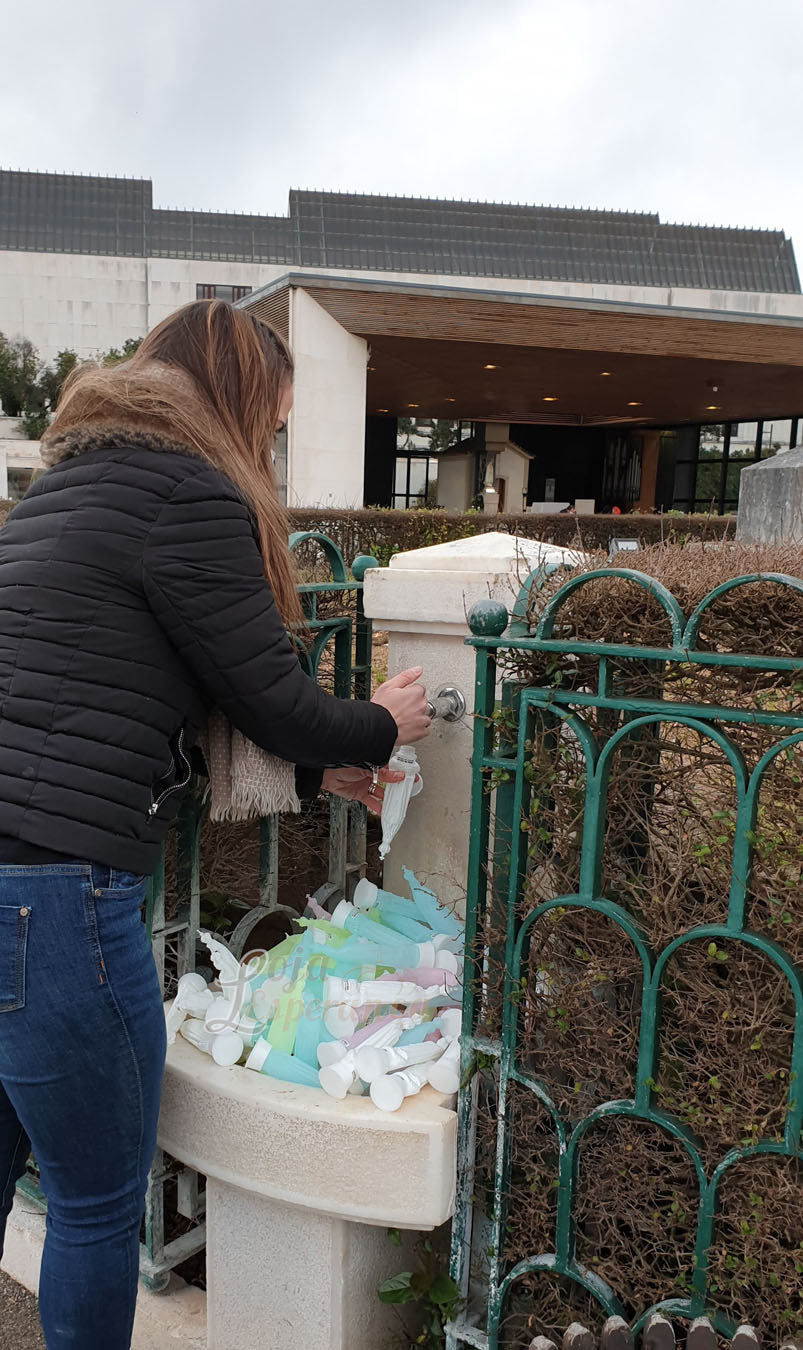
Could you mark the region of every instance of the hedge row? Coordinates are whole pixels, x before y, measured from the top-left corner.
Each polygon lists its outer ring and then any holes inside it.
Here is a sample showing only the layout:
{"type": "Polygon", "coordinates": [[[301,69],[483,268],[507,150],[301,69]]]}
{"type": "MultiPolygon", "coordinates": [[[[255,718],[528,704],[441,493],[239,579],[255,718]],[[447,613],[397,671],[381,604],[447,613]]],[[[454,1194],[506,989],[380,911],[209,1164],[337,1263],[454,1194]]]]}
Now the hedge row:
{"type": "MultiPolygon", "coordinates": [[[[608,548],[613,538],[637,538],[641,547],[690,539],[718,540],[735,534],[735,517],[694,515],[599,515],[577,517],[569,514],[541,515],[524,514],[486,515],[481,512],[454,513],[438,510],[396,510],[380,509],[346,510],[309,508],[290,511],[293,529],[323,533],[337,544],[349,565],[358,554],[369,554],[385,565],[393,554],[495,530],[590,552],[608,548]]],[[[15,503],[0,500],[0,525],[15,503]]]]}
{"type": "Polygon", "coordinates": [[[393,554],[491,531],[501,531],[558,545],[591,551],[608,548],[613,538],[636,538],[641,547],[668,542],[682,542],[687,538],[715,540],[734,535],[735,516],[674,515],[598,515],[578,517],[566,514],[544,515],[486,515],[480,512],[454,513],[435,510],[392,510],[371,508],[362,510],[296,509],[290,512],[294,529],[324,533],[337,544],[348,564],[359,554],[369,554],[385,565],[393,554]]]}

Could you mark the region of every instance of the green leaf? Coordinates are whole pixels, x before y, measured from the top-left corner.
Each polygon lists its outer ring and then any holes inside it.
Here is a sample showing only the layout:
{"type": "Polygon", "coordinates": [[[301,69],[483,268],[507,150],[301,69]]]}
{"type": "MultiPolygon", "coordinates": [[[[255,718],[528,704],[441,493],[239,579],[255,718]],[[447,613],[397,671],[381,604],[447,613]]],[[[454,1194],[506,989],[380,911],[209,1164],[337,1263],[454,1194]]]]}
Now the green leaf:
{"type": "Polygon", "coordinates": [[[429,1292],[429,1297],[432,1302],[442,1305],[452,1303],[459,1298],[459,1289],[455,1282],[444,1272],[435,1277],[429,1292]]]}
{"type": "Polygon", "coordinates": [[[415,1292],[411,1287],[411,1283],[413,1276],[411,1271],[400,1273],[384,1282],[378,1289],[378,1298],[385,1304],[402,1304],[414,1300],[417,1296],[415,1292]]]}
{"type": "Polygon", "coordinates": [[[391,1245],[396,1246],[401,1246],[401,1233],[399,1228],[387,1228],[387,1238],[391,1245]]]}
{"type": "Polygon", "coordinates": [[[415,1296],[419,1298],[429,1294],[432,1278],[428,1271],[422,1270],[413,1273],[410,1283],[411,1288],[415,1296]]]}

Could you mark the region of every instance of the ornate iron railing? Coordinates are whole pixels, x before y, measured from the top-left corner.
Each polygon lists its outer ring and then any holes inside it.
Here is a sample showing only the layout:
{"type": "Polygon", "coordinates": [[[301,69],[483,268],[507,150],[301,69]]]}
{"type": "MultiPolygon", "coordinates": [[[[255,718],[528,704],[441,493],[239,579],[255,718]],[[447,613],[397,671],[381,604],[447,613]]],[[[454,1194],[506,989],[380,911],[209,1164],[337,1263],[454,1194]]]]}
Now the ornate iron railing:
{"type": "MultiPolygon", "coordinates": [[[[734,1164],[765,1155],[799,1160],[803,1111],[803,986],[800,969],[784,945],[784,933],[751,921],[750,883],[756,855],[759,794],[778,760],[798,758],[803,740],[803,711],[795,697],[746,700],[744,706],[720,706],[699,697],[700,670],[776,675],[775,687],[792,689],[803,668],[803,655],[742,654],[700,641],[701,626],[717,602],[736,588],[770,582],[803,594],[803,582],[790,576],[742,576],[717,586],[687,618],[675,598],[655,579],[628,569],[613,568],[571,576],[543,607],[534,633],[525,623],[525,586],[508,633],[505,607],[486,601],[469,616],[476,661],[472,815],[468,874],[463,1079],[459,1102],[459,1175],[450,1269],[463,1295],[463,1312],[448,1330],[448,1350],[468,1345],[489,1350],[511,1344],[504,1329],[512,1292],[558,1278],[576,1289],[606,1318],[626,1312],[619,1295],[578,1252],[577,1213],[582,1149],[595,1130],[611,1127],[611,1118],[653,1128],[684,1153],[697,1188],[689,1282],[684,1292],[628,1311],[632,1331],[640,1331],[656,1312],[690,1320],[708,1313],[720,1333],[733,1334],[733,1321],[712,1294],[709,1264],[721,1186],[734,1164]],[[669,962],[693,943],[703,943],[714,966],[722,943],[759,952],[788,989],[790,1054],[782,1079],[776,1127],[712,1157],[690,1121],[662,1103],[659,1085],[663,1005],[669,962]],[[603,857],[612,763],[623,747],[652,737],[653,769],[661,776],[662,728],[671,723],[681,747],[694,739],[715,749],[733,801],[732,830],[725,843],[720,921],[695,924],[662,943],[651,940],[638,913],[603,890],[603,857]],[[548,975],[534,974],[528,955],[540,925],[552,924],[575,909],[598,925],[613,925],[634,963],[632,1092],[584,1109],[585,1083],[574,1085],[580,1098],[570,1110],[557,1105],[552,1082],[539,1071],[537,1024],[526,1063],[521,1053],[523,1006],[539,977],[545,981],[535,1001],[544,1013],[549,1003],[548,975]],[[587,640],[567,632],[564,609],[578,587],[619,577],[643,589],[664,612],[669,642],[663,647],[587,640]],[[578,798],[576,886],[553,894],[544,868],[534,890],[532,874],[552,845],[533,833],[532,795],[551,791],[532,774],[532,746],[544,734],[558,747],[571,737],[573,755],[564,757],[561,773],[578,798]],[[511,1183],[511,1156],[517,1146],[514,1100],[536,1104],[551,1139],[541,1197],[549,1237],[542,1248],[512,1258],[505,1244],[519,1204],[533,1202],[511,1183]],[[567,681],[555,677],[530,688],[521,677],[502,679],[504,668],[529,662],[594,673],[567,681]],[[764,738],[756,760],[749,765],[737,742],[746,730],[764,738]],[[628,682],[635,665],[650,677],[634,697],[628,682]],[[685,701],[683,670],[699,688],[685,701]],[[486,1155],[481,1159],[477,1136],[485,1127],[486,1155]]],[[[637,879],[641,862],[635,843],[630,868],[637,879]]],[[[567,1042],[566,1077],[572,1082],[571,1048],[567,1042]]]]}

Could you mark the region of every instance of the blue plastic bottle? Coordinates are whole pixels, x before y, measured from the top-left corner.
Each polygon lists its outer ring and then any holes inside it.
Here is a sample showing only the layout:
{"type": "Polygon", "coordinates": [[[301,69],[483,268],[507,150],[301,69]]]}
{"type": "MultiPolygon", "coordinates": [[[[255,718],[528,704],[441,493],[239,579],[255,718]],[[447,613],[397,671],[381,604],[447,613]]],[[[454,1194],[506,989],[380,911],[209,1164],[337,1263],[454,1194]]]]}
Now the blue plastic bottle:
{"type": "Polygon", "coordinates": [[[415,876],[409,868],[403,867],[403,873],[420,916],[435,932],[458,936],[464,931],[463,926],[457,918],[440,905],[432,891],[420,884],[415,876]]]}
{"type": "Polygon", "coordinates": [[[436,1031],[441,1030],[441,1023],[439,1017],[430,1021],[426,1021],[411,1029],[402,1033],[397,1043],[398,1046],[418,1044],[426,1040],[427,1036],[436,1031]]]}
{"type": "Polygon", "coordinates": [[[318,1072],[292,1054],[276,1049],[264,1038],[259,1038],[246,1061],[246,1067],[283,1081],[311,1087],[319,1087],[318,1072]]]}
{"type": "Polygon", "coordinates": [[[320,1042],[333,1039],[332,1033],[328,1032],[324,1024],[322,1003],[323,995],[323,978],[308,981],[302,997],[303,1009],[296,1027],[296,1032],[293,1057],[314,1068],[316,1072],[318,1068],[317,1049],[320,1042]]]}
{"type": "Polygon", "coordinates": [[[353,935],[370,941],[394,953],[393,964],[400,967],[415,966],[420,958],[416,944],[396,933],[391,929],[359,913],[348,914],[344,926],[353,935]]]}
{"type": "Polygon", "coordinates": [[[418,944],[432,940],[433,930],[422,922],[411,902],[396,901],[395,897],[390,897],[387,901],[376,907],[371,913],[370,917],[377,917],[382,924],[418,944]],[[409,911],[402,910],[401,905],[409,905],[409,911]]]}

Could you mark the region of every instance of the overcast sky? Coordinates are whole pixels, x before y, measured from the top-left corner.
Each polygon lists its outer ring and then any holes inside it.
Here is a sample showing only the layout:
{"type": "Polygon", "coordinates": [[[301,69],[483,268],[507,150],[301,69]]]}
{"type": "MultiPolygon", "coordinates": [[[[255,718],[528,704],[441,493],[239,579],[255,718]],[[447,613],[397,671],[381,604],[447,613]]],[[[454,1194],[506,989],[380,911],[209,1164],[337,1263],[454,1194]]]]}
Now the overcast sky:
{"type": "Polygon", "coordinates": [[[658,211],[662,220],[782,228],[794,237],[803,271],[803,0],[281,0],[136,0],[135,5],[96,0],[34,0],[3,6],[0,163],[5,167],[152,178],[155,205],[284,214],[290,187],[658,211]]]}

